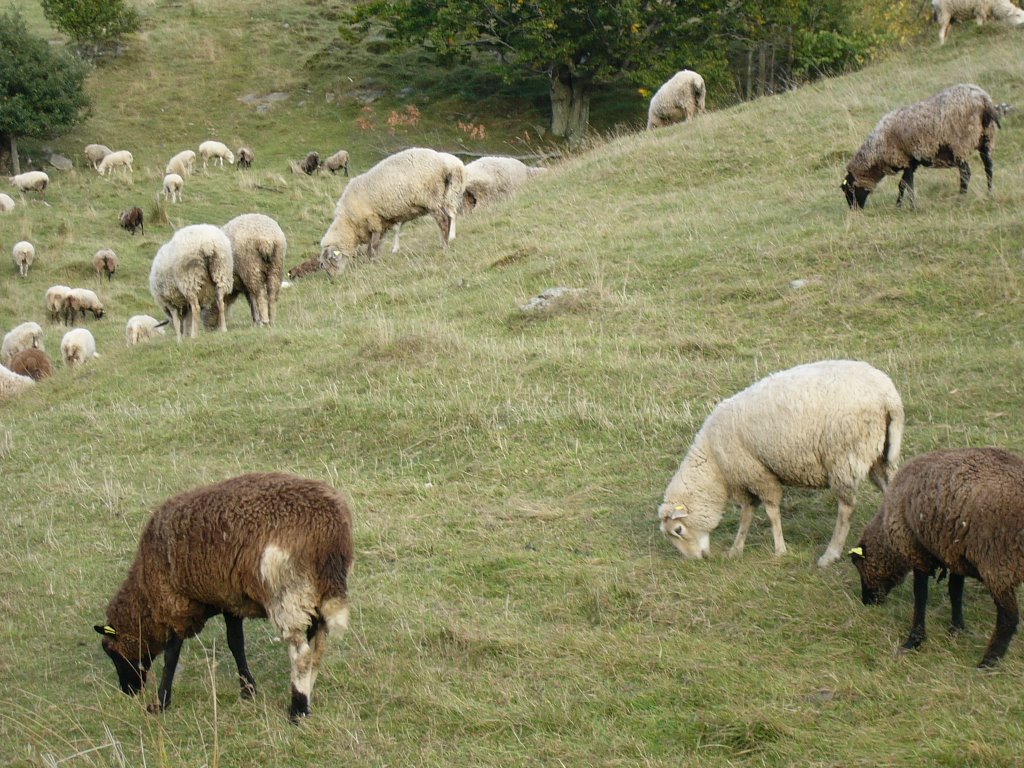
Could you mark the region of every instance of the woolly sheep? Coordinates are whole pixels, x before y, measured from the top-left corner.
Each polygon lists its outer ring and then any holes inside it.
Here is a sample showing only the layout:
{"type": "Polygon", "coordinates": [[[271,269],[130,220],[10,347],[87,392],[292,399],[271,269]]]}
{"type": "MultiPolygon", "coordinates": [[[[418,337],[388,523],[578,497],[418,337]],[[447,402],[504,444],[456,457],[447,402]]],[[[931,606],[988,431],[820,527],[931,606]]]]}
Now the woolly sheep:
{"type": "Polygon", "coordinates": [[[15,208],[15,200],[5,193],[0,193],[0,213],[7,213],[12,212],[15,208]]]}
{"type": "Polygon", "coordinates": [[[647,130],[690,120],[705,112],[706,86],[701,75],[691,70],[685,69],[678,72],[660,87],[650,100],[647,130]]]}
{"type": "Polygon", "coordinates": [[[253,213],[237,216],[222,227],[231,244],[234,277],[231,292],[224,298],[227,309],[240,295],[244,295],[249,303],[253,322],[257,325],[270,325],[274,322],[277,303],[283,275],[287,244],[284,232],[275,220],[266,215],[253,213]]]}
{"type": "Polygon", "coordinates": [[[183,150],[170,159],[165,169],[165,174],[176,174],[184,178],[190,176],[193,169],[196,158],[196,153],[191,150],[183,150]]]}
{"type": "Polygon", "coordinates": [[[250,147],[244,146],[237,149],[237,168],[250,168],[254,161],[254,152],[250,147]]]}
{"type": "Polygon", "coordinates": [[[310,151],[307,155],[299,164],[299,168],[307,175],[312,175],[318,172],[321,165],[320,157],[318,153],[314,151],[310,151]]]}
{"type": "Polygon", "coordinates": [[[134,696],[142,689],[154,657],[163,652],[163,671],[151,711],[159,712],[171,706],[173,679],[184,639],[198,634],[211,616],[223,613],[227,630],[227,642],[236,663],[242,698],[251,699],[256,695],[256,683],[248,667],[244,646],[243,618],[266,618],[282,640],[288,641],[291,664],[291,698],[289,713],[292,722],[309,715],[311,694],[330,634],[347,628],[349,615],[348,576],[354,557],[351,515],[345,499],[327,483],[290,474],[273,472],[243,475],[178,494],[159,505],[144,527],[129,574],[107,606],[106,624],[94,627],[102,637],[102,647],[115,666],[121,691],[134,696]]]}
{"type": "Polygon", "coordinates": [[[465,187],[463,197],[462,210],[468,212],[479,206],[502,200],[512,196],[516,190],[534,176],[545,173],[547,169],[530,167],[515,158],[507,157],[482,157],[465,165],[465,187]]]}
{"type": "Polygon", "coordinates": [[[100,249],[95,254],[93,260],[93,265],[98,277],[107,276],[109,281],[116,271],[118,264],[118,260],[115,252],[110,249],[100,249]]]}
{"type": "Polygon", "coordinates": [[[63,298],[60,313],[65,325],[72,325],[79,314],[84,319],[86,312],[92,312],[94,319],[101,319],[105,312],[104,306],[94,291],[82,288],[70,288],[63,298]]]}
{"type": "Polygon", "coordinates": [[[740,555],[757,503],[763,503],[771,523],[776,556],[786,554],[779,509],[784,487],[831,488],[838,499],[839,510],[831,542],[817,564],[823,568],[839,558],[848,533],[859,483],[867,476],[884,490],[898,462],[904,423],[902,400],[888,376],[863,361],[829,360],[801,365],[771,375],[720,403],[707,418],[667,489],[659,513],[662,531],[686,557],[708,557],[710,532],[719,524],[728,499],[741,503],[740,525],[730,555],[740,555]]]}
{"type": "Polygon", "coordinates": [[[112,152],[104,156],[97,168],[100,175],[105,175],[108,170],[112,171],[119,168],[125,171],[126,174],[132,172],[133,156],[131,152],[126,150],[122,150],[112,152]]]}
{"type": "Polygon", "coordinates": [[[134,315],[126,322],[126,344],[130,347],[149,340],[165,333],[164,327],[168,324],[169,320],[160,321],[148,315],[134,315]]]}
{"type": "Polygon", "coordinates": [[[11,371],[24,376],[28,376],[35,381],[39,381],[48,377],[53,373],[53,365],[48,355],[41,349],[30,348],[21,350],[14,355],[10,364],[11,371]]]}
{"type": "Polygon", "coordinates": [[[184,183],[183,177],[176,173],[168,173],[163,180],[163,186],[162,193],[165,199],[169,199],[172,202],[181,202],[181,195],[184,183]]]}
{"type": "Polygon", "coordinates": [[[62,357],[66,367],[76,367],[84,364],[93,358],[98,356],[94,337],[88,329],[76,328],[67,332],[62,339],[61,346],[62,357]]]}
{"type": "Polygon", "coordinates": [[[341,169],[346,177],[349,175],[349,152],[345,150],[339,150],[326,159],[322,164],[332,174],[341,169]]]}
{"type": "Polygon", "coordinates": [[[20,241],[13,246],[12,253],[12,258],[15,265],[18,269],[19,275],[23,277],[27,276],[29,267],[32,265],[35,257],[35,248],[29,241],[20,241]]]}
{"type": "Polygon", "coordinates": [[[234,164],[235,160],[233,152],[222,142],[209,140],[211,141],[205,141],[199,145],[199,155],[203,161],[203,168],[206,169],[209,159],[215,159],[222,168],[226,158],[229,164],[234,164]]]}
{"type": "Polygon", "coordinates": [[[14,355],[21,350],[32,348],[44,351],[43,330],[37,323],[29,321],[21,323],[6,334],[0,347],[0,365],[9,366],[14,355]]]}
{"type": "Polygon", "coordinates": [[[1008,0],[932,0],[934,18],[939,27],[939,35],[940,45],[944,43],[953,22],[974,18],[979,26],[989,18],[1016,26],[1024,26],[1024,11],[1008,0]]]}
{"type": "Polygon", "coordinates": [[[144,236],[144,213],[140,207],[135,206],[119,213],[119,225],[124,229],[130,232],[133,236],[138,228],[144,236]]]}
{"type": "Polygon", "coordinates": [[[287,276],[289,280],[295,280],[306,276],[321,269],[319,254],[309,258],[287,271],[287,276]]]}
{"type": "Polygon", "coordinates": [[[423,148],[411,148],[385,158],[368,171],[351,179],[338,201],[334,220],[321,240],[321,265],[331,275],[339,273],[361,245],[367,244],[371,258],[375,257],[382,235],[393,226],[429,213],[436,219],[440,229],[442,248],[455,238],[455,220],[465,187],[465,166],[456,156],[423,148]]]}
{"type": "Polygon", "coordinates": [[[226,331],[226,316],[224,298],[233,288],[233,261],[230,241],[220,228],[207,224],[185,226],[176,232],[171,239],[160,248],[153,260],[150,276],[150,288],[152,296],[171,321],[179,342],[185,330],[185,322],[189,321],[188,335],[195,338],[201,307],[216,304],[220,330],[226,331]]]}
{"type": "Polygon", "coordinates": [[[110,148],[101,144],[87,144],[84,149],[84,155],[90,163],[94,170],[98,170],[99,163],[108,155],[113,152],[110,148]]]}
{"type": "Polygon", "coordinates": [[[23,194],[32,191],[38,192],[41,198],[45,198],[45,192],[49,184],[49,177],[44,171],[29,171],[8,178],[9,182],[19,190],[23,194]]]}
{"type": "Polygon", "coordinates": [[[1024,579],[1024,555],[1019,546],[1019,536],[1024,527],[1024,458],[998,448],[966,448],[933,451],[913,458],[896,475],[885,494],[881,507],[865,530],[858,545],[849,554],[860,575],[864,604],[878,603],[913,570],[914,611],[910,634],[900,650],[916,649],[926,639],[925,622],[929,578],[938,570],[950,574],[949,592],[952,609],[951,632],[964,629],[962,599],[965,576],[979,578],[989,591],[997,607],[996,626],[979,666],[991,667],[1004,655],[1019,622],[1016,588],[1024,579]]]}
{"type": "Polygon", "coordinates": [[[10,370],[3,365],[0,365],[0,401],[18,395],[35,384],[35,381],[30,377],[18,374],[10,370]]]}
{"type": "Polygon", "coordinates": [[[903,171],[899,186],[897,205],[901,204],[905,192],[909,191],[912,204],[914,200],[914,173],[919,166],[942,168],[958,167],[960,176],[960,193],[966,193],[971,173],[967,159],[975,149],[980,153],[986,172],[989,194],[992,190],[993,165],[991,155],[995,140],[995,129],[1000,126],[999,113],[990,96],[976,85],[958,84],[918,103],[891,111],[882,118],[848,164],[846,177],[841,187],[851,209],[863,208],[869,195],[886,175],[903,171]]]}
{"type": "Polygon", "coordinates": [[[45,303],[50,315],[51,321],[55,322],[62,317],[64,310],[64,304],[67,296],[71,289],[70,287],[62,285],[54,285],[47,289],[45,296],[45,303]]]}

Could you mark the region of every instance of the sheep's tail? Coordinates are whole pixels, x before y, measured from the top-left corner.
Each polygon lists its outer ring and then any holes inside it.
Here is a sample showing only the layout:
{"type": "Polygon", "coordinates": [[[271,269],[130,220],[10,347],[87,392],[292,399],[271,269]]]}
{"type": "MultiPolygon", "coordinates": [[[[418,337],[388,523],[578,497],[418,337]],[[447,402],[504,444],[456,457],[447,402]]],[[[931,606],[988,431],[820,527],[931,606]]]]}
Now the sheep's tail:
{"type": "Polygon", "coordinates": [[[904,411],[900,401],[888,405],[885,414],[886,423],[885,438],[881,455],[871,469],[870,477],[877,487],[884,492],[896,471],[899,463],[904,425],[904,411]]]}
{"type": "Polygon", "coordinates": [[[170,321],[169,318],[161,322],[157,323],[154,327],[155,328],[159,328],[168,325],[170,321]]]}

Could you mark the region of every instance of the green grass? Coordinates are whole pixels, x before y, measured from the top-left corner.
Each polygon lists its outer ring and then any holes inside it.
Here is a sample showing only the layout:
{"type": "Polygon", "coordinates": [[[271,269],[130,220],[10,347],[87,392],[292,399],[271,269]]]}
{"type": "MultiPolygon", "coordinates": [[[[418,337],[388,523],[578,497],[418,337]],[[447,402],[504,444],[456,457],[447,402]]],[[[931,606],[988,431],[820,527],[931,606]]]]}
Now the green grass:
{"type": "MultiPolygon", "coordinates": [[[[78,372],[65,370],[16,400],[0,403],[0,763],[19,765],[409,765],[1012,766],[1020,762],[1024,645],[1019,639],[994,673],[974,670],[995,619],[990,598],[976,582],[967,587],[967,634],[950,640],[943,584],[933,590],[929,640],[918,654],[894,655],[910,624],[911,594],[904,585],[881,608],[862,607],[855,573],[848,563],[817,569],[835,519],[830,493],[790,490],[782,506],[789,556],[775,560],[766,519],[758,515],[743,559],[725,559],[738,516],[730,512],[712,538],[714,559],[684,562],[656,530],[655,507],[695,432],[714,404],[771,371],[826,357],[864,358],[890,373],[908,409],[905,456],[938,447],[994,444],[1024,451],[1021,281],[1024,145],[1018,116],[1007,117],[995,151],[996,195],[987,198],[979,162],[969,195],[960,199],[953,171],[921,171],[916,211],[895,209],[895,180],[884,181],[861,215],[849,215],[838,187],[846,160],[884,112],[960,81],[977,82],[998,100],[1024,104],[1018,35],[992,26],[959,28],[943,49],[930,45],[849,76],[723,111],[674,129],[597,141],[510,202],[463,218],[454,246],[442,254],[430,219],[408,226],[402,253],[356,264],[334,281],[313,276],[284,292],[275,328],[254,330],[236,306],[226,333],[124,348],[123,323],[131,314],[157,312],[148,290],[149,261],[174,228],[260,210],[278,218],[289,238],[289,266],[314,253],[345,179],[292,175],[287,163],[313,149],[350,148],[357,173],[405,143],[457,147],[457,103],[419,102],[424,122],[404,136],[358,129],[351,94],[328,104],[324,74],[295,61],[329,46],[332,27],[316,23],[316,4],[262,5],[250,31],[229,23],[243,3],[142,3],[147,28],[120,63],[96,72],[94,116],[55,147],[75,158],[94,139],[136,153],[134,179],[54,171],[48,206],[30,202],[0,220],[0,250],[28,237],[39,253],[28,277],[0,276],[0,328],[44,318],[43,293],[54,282],[97,288],[109,316],[87,323],[103,356],[78,372]],[[291,470],[329,480],[354,501],[357,552],[352,630],[331,646],[314,697],[314,717],[297,728],[287,724],[288,658],[265,622],[248,622],[250,662],[262,691],[254,704],[240,701],[220,621],[185,646],[172,709],[158,718],[144,713],[153,691],[133,700],[121,694],[92,629],[127,569],[142,524],[153,507],[174,492],[249,470],[291,470]],[[160,208],[154,199],[168,157],[211,136],[256,147],[254,170],[214,169],[187,180],[183,204],[160,208]],[[586,297],[536,320],[520,316],[518,305],[554,284],[586,288],[586,297]],[[151,223],[134,239],[116,226],[118,210],[141,203],[151,223]],[[92,275],[91,254],[109,245],[122,267],[109,285],[92,275]],[[236,96],[278,90],[292,95],[260,116],[236,96]]],[[[484,151],[509,152],[526,121],[496,118],[484,151]]],[[[863,488],[853,538],[878,506],[878,491],[863,488]]],[[[47,351],[57,357],[63,328],[45,323],[47,351]]],[[[377,106],[378,117],[403,104],[396,89],[377,106]]]]}

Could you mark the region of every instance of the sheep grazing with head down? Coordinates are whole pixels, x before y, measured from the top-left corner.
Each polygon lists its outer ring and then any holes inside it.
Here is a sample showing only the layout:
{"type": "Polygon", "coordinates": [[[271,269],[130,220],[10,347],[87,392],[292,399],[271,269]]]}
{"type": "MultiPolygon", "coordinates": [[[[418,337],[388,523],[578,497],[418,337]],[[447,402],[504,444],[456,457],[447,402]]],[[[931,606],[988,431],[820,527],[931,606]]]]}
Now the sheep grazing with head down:
{"type": "Polygon", "coordinates": [[[202,159],[203,163],[203,168],[206,169],[210,160],[216,160],[219,165],[223,167],[225,158],[229,164],[234,164],[235,160],[233,152],[224,144],[218,141],[209,140],[204,142],[199,145],[199,155],[202,159]]]}
{"type": "Polygon", "coordinates": [[[932,0],[934,19],[938,25],[940,45],[944,43],[953,21],[963,21],[974,18],[979,26],[989,18],[1015,26],[1024,26],[1024,11],[1009,0],[932,0]]]}
{"type": "Polygon", "coordinates": [[[308,258],[288,271],[287,278],[293,281],[301,278],[320,270],[321,268],[319,255],[308,258]]]}
{"type": "MultiPolygon", "coordinates": [[[[231,243],[234,276],[232,290],[225,296],[225,305],[228,309],[239,296],[244,295],[249,303],[253,323],[257,325],[272,325],[276,315],[276,307],[282,283],[287,244],[284,232],[275,220],[263,214],[242,214],[221,227],[231,243]]],[[[204,310],[204,323],[208,326],[217,325],[216,308],[210,307],[208,312],[204,310]]]]}
{"type": "Polygon", "coordinates": [[[757,505],[763,503],[771,523],[776,556],[786,554],[781,524],[780,507],[784,487],[830,488],[838,498],[839,510],[831,542],[817,564],[824,567],[840,558],[855,506],[857,487],[867,477],[884,490],[898,463],[904,423],[903,403],[889,376],[863,361],[828,360],[798,366],[770,375],[720,403],[704,422],[683,462],[666,489],[659,513],[661,530],[685,557],[708,557],[710,533],[719,524],[727,501],[734,500],[741,504],[740,524],[730,555],[740,555],[757,505]]]}
{"type": "Polygon", "coordinates": [[[35,256],[35,248],[29,241],[20,241],[13,246],[12,253],[12,258],[14,263],[18,270],[20,276],[27,277],[28,271],[34,260],[35,256]]]}
{"type": "Polygon", "coordinates": [[[165,334],[164,327],[171,321],[167,320],[160,321],[148,315],[134,315],[126,322],[126,344],[130,347],[165,334]]]}
{"type": "Polygon", "coordinates": [[[288,642],[291,665],[291,720],[309,716],[311,695],[330,634],[347,629],[349,613],[348,576],[354,557],[351,515],[343,495],[324,482],[283,473],[251,473],[178,494],[159,506],[145,525],[128,576],[108,605],[105,625],[94,627],[102,636],[102,648],[114,664],[122,692],[133,696],[141,690],[154,657],[162,652],[164,664],[153,711],[162,711],[171,705],[173,679],[184,639],[197,635],[211,616],[221,613],[226,621],[228,645],[235,659],[242,698],[254,698],[257,689],[245,655],[243,618],[267,618],[279,637],[288,642]]]}
{"type": "Polygon", "coordinates": [[[72,325],[78,317],[84,319],[87,312],[91,312],[95,320],[104,317],[105,308],[95,292],[89,289],[77,288],[70,288],[64,296],[61,307],[60,313],[65,325],[72,325]]]}
{"type": "Polygon", "coordinates": [[[29,171],[8,178],[9,182],[23,194],[30,192],[37,192],[41,198],[45,198],[45,192],[49,184],[49,177],[44,171],[29,171]]]}
{"type": "Polygon", "coordinates": [[[463,197],[462,212],[469,212],[480,206],[510,198],[518,189],[534,177],[546,173],[547,169],[527,166],[516,158],[489,156],[477,159],[465,165],[465,185],[463,197]]]}
{"type": "Polygon", "coordinates": [[[63,318],[65,300],[72,288],[62,285],[54,285],[47,289],[45,296],[45,301],[46,307],[49,312],[51,321],[56,322],[63,318]]]}
{"type": "Polygon", "coordinates": [[[914,203],[914,173],[919,166],[942,168],[958,167],[960,176],[960,194],[966,193],[971,172],[967,159],[974,151],[978,151],[984,164],[990,194],[992,190],[993,167],[991,153],[994,147],[996,128],[1000,127],[999,111],[989,95],[977,85],[961,84],[946,89],[923,101],[891,111],[882,118],[848,164],[846,177],[841,187],[851,209],[863,208],[869,195],[886,175],[902,171],[897,202],[899,206],[906,191],[914,203]]]}
{"type": "Polygon", "coordinates": [[[333,154],[324,161],[323,166],[325,168],[333,174],[341,169],[346,177],[349,175],[349,152],[345,150],[339,150],[333,154]]]}
{"type": "Polygon", "coordinates": [[[10,367],[11,371],[17,374],[29,377],[35,381],[39,381],[52,375],[54,369],[53,364],[48,355],[41,349],[30,348],[22,350],[16,353],[11,360],[10,367]]]}
{"type": "Polygon", "coordinates": [[[110,148],[101,144],[87,144],[84,149],[84,155],[91,165],[94,170],[98,170],[99,163],[108,155],[113,152],[110,148]]]}
{"type": "Polygon", "coordinates": [[[299,164],[299,169],[307,175],[312,175],[318,172],[321,166],[321,162],[319,154],[315,151],[311,151],[306,156],[299,164]]]}
{"type": "Polygon", "coordinates": [[[138,228],[144,236],[144,213],[140,207],[136,206],[119,213],[119,223],[122,228],[130,232],[133,236],[138,228]]]}
{"type": "Polygon", "coordinates": [[[6,334],[0,346],[0,365],[9,366],[15,354],[25,349],[35,349],[44,350],[43,330],[36,322],[29,321],[19,324],[6,334]]]}
{"type": "Polygon", "coordinates": [[[17,395],[32,387],[36,383],[31,377],[13,372],[3,365],[0,365],[0,401],[17,395]]]}
{"type": "Polygon", "coordinates": [[[443,249],[455,238],[455,221],[465,188],[465,166],[456,156],[423,148],[411,148],[395,154],[381,161],[368,171],[351,179],[338,201],[334,220],[321,240],[321,266],[332,276],[342,271],[359,246],[367,245],[370,258],[375,258],[382,237],[392,226],[429,214],[438,222],[443,249]]]}
{"type": "Polygon", "coordinates": [[[176,174],[185,179],[190,176],[195,164],[196,154],[194,150],[183,150],[170,159],[165,169],[165,174],[176,174]]]}
{"type": "Polygon", "coordinates": [[[999,448],[966,448],[934,451],[913,458],[896,475],[885,494],[881,508],[865,529],[858,546],[849,552],[861,578],[863,603],[879,603],[909,572],[913,571],[914,610],[910,634],[900,650],[914,650],[926,640],[925,620],[929,579],[937,571],[950,574],[949,592],[952,610],[951,631],[964,629],[962,599],[965,576],[982,580],[997,606],[996,626],[979,666],[991,667],[1004,655],[1020,621],[1015,588],[1024,580],[1024,553],[1019,544],[1024,525],[1024,458],[999,448]]]}
{"type": "Polygon", "coordinates": [[[15,208],[15,200],[5,193],[0,193],[0,213],[11,213],[15,208]]]}
{"type": "Polygon", "coordinates": [[[181,195],[184,184],[184,180],[181,175],[174,173],[167,173],[163,180],[163,184],[162,193],[165,199],[174,202],[181,202],[181,195]]]}
{"type": "Polygon", "coordinates": [[[93,260],[93,265],[98,278],[106,275],[109,282],[118,268],[118,260],[115,252],[110,249],[100,249],[95,254],[93,260]]]}
{"type": "Polygon", "coordinates": [[[238,147],[237,154],[237,168],[250,168],[254,161],[254,151],[248,146],[238,147]]]}
{"type": "Polygon", "coordinates": [[[116,169],[122,169],[126,175],[133,172],[133,157],[132,152],[125,150],[111,152],[104,156],[97,166],[97,170],[100,175],[106,175],[107,171],[113,172],[116,169]]]}
{"type": "Polygon", "coordinates": [[[685,69],[678,72],[661,86],[650,100],[647,130],[690,120],[705,112],[706,86],[701,75],[691,70],[685,69]]]}
{"type": "Polygon", "coordinates": [[[66,367],[71,368],[80,366],[98,356],[95,340],[91,332],[83,328],[76,328],[67,332],[62,339],[61,346],[62,357],[66,367]]]}

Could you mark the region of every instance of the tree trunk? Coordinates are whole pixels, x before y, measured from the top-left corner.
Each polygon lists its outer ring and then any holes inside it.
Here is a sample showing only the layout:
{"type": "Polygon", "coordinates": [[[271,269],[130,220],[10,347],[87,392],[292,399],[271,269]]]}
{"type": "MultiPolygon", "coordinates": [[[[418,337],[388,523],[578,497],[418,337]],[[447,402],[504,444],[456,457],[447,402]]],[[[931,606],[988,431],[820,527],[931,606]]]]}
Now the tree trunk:
{"type": "Polygon", "coordinates": [[[554,136],[567,139],[571,145],[585,138],[589,124],[589,111],[591,95],[590,79],[573,73],[568,66],[560,65],[551,70],[551,96],[552,116],[551,131],[554,136]]]}
{"type": "Polygon", "coordinates": [[[13,134],[9,136],[10,142],[10,147],[11,163],[13,174],[16,175],[20,174],[20,163],[18,154],[16,137],[13,134]]]}

